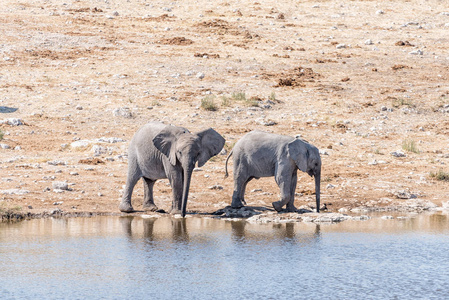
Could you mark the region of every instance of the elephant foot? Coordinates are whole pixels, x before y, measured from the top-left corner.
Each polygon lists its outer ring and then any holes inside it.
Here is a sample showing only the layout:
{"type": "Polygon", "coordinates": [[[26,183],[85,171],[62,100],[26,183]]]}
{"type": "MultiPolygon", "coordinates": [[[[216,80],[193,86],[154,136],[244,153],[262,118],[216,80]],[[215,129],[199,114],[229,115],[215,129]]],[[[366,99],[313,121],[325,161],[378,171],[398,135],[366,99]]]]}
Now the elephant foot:
{"type": "Polygon", "coordinates": [[[149,204],[145,204],[143,205],[143,209],[146,211],[150,211],[154,212],[158,210],[158,207],[153,203],[149,204]]]}
{"type": "MultiPolygon", "coordinates": [[[[244,207],[244,203],[243,205],[244,199],[243,202],[240,200],[233,200],[231,204],[231,208],[236,209],[240,209],[238,208],[244,207]]],[[[246,202],[245,203],[246,205],[246,202]]]]}
{"type": "Polygon", "coordinates": [[[277,202],[273,202],[272,205],[274,209],[278,212],[280,212],[281,211],[283,206],[281,202],[282,201],[275,201],[277,202]]]}
{"type": "Polygon", "coordinates": [[[287,211],[290,212],[297,212],[297,208],[296,207],[292,205],[293,206],[287,206],[287,211]]]}
{"type": "Polygon", "coordinates": [[[121,202],[119,206],[119,210],[122,212],[130,213],[134,211],[133,207],[132,206],[129,202],[121,202]]]}
{"type": "Polygon", "coordinates": [[[172,215],[181,214],[181,210],[179,209],[171,209],[169,213],[172,215]]]}

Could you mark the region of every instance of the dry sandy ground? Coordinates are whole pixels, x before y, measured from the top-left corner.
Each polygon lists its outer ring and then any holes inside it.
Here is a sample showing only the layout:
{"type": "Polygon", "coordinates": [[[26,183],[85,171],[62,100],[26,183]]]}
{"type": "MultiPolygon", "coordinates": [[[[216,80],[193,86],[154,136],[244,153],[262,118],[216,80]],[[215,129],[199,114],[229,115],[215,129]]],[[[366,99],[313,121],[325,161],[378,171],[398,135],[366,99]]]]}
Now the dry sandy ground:
{"type": "MultiPolygon", "coordinates": [[[[58,209],[68,211],[116,212],[127,171],[126,148],[134,132],[151,119],[188,127],[192,132],[212,126],[225,137],[227,152],[246,132],[256,129],[291,135],[300,135],[321,149],[323,164],[322,200],[332,212],[342,208],[398,206],[411,202],[420,204],[432,202],[439,206],[449,200],[448,182],[433,179],[429,174],[442,170],[449,173],[449,52],[449,6],[443,0],[353,1],[228,1],[72,0],[20,1],[4,0],[0,8],[0,119],[19,118],[25,125],[1,125],[3,139],[0,162],[1,182],[0,209],[12,208],[33,212],[58,209]],[[201,108],[201,100],[214,99],[217,111],[208,111],[201,108]],[[419,153],[402,150],[405,140],[414,142],[419,153]],[[66,181],[70,190],[54,191],[52,183],[66,181]],[[393,157],[393,151],[402,151],[406,157],[393,157]],[[86,141],[82,146],[71,145],[77,140],[86,141]],[[236,99],[244,94],[249,101],[236,99]]],[[[232,177],[223,180],[225,155],[219,155],[207,163],[193,178],[187,211],[213,212],[230,204],[233,187],[232,177]],[[224,189],[209,189],[216,184],[224,189]]],[[[272,177],[249,182],[246,198],[249,206],[270,206],[280,195],[272,177]]],[[[313,179],[300,172],[295,205],[314,205],[313,179]]],[[[156,204],[167,211],[171,206],[171,190],[166,179],[155,185],[156,204]]],[[[134,193],[134,208],[141,208],[144,187],[139,182],[134,193]]]]}

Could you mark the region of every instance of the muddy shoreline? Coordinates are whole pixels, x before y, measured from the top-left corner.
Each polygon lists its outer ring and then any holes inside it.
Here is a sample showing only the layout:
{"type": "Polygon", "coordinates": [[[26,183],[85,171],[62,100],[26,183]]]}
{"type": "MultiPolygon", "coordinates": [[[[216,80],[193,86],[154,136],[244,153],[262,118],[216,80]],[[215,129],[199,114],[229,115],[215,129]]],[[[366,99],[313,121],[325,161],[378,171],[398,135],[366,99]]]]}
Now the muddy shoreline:
{"type": "MultiPolygon", "coordinates": [[[[271,209],[263,207],[252,207],[246,206],[239,209],[234,209],[229,206],[213,212],[191,212],[186,215],[187,218],[194,217],[207,217],[225,220],[244,220],[255,223],[262,223],[309,222],[339,222],[347,220],[366,220],[370,218],[369,214],[378,213],[382,213],[386,218],[390,215],[399,213],[406,214],[435,213],[449,211],[447,208],[439,207],[433,205],[427,206],[411,205],[407,206],[373,207],[356,207],[350,211],[342,210],[339,212],[332,212],[326,211],[318,213],[305,209],[300,209],[296,212],[292,212],[282,211],[278,213],[271,209]]],[[[87,217],[108,216],[129,217],[158,218],[162,217],[181,218],[181,215],[172,215],[165,212],[151,212],[137,211],[132,213],[112,212],[92,212],[82,211],[76,212],[64,211],[60,209],[54,209],[38,212],[23,212],[15,210],[0,211],[1,222],[11,222],[22,221],[30,219],[53,218],[68,218],[87,217]]]]}

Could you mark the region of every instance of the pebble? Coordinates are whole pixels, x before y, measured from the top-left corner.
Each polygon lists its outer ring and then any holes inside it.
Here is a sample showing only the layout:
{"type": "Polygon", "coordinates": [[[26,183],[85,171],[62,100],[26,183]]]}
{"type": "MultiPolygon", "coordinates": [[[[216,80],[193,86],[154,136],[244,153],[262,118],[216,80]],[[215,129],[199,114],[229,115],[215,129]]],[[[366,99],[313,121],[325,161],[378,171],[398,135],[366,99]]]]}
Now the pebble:
{"type": "Polygon", "coordinates": [[[377,10],[376,13],[377,15],[381,15],[385,13],[383,10],[377,10]]]}
{"type": "Polygon", "coordinates": [[[423,55],[423,51],[421,50],[415,50],[410,52],[409,53],[409,54],[414,55],[423,55]]]}
{"type": "Polygon", "coordinates": [[[18,195],[22,195],[27,194],[31,191],[19,189],[8,189],[6,190],[0,190],[0,193],[3,194],[14,195],[12,194],[18,195]]]}
{"type": "Polygon", "coordinates": [[[371,39],[369,39],[365,41],[365,44],[368,45],[372,45],[373,43],[371,39]]]}
{"type": "Polygon", "coordinates": [[[79,141],[72,142],[70,145],[71,148],[76,149],[85,148],[89,146],[90,142],[91,141],[85,140],[77,140],[79,141]]]}
{"type": "Polygon", "coordinates": [[[6,119],[0,122],[0,123],[5,124],[12,126],[19,126],[24,125],[24,123],[22,119],[18,118],[9,118],[7,119],[6,119]]]}
{"type": "Polygon", "coordinates": [[[337,46],[336,44],[336,49],[343,49],[347,47],[346,44],[338,44],[337,46]]]}
{"type": "Polygon", "coordinates": [[[203,79],[205,76],[205,74],[201,72],[200,72],[196,74],[196,77],[199,79],[203,79]]]}
{"type": "Polygon", "coordinates": [[[119,117],[128,118],[128,119],[133,118],[133,115],[131,111],[128,107],[121,107],[113,110],[113,114],[115,117],[119,117]]]}
{"type": "Polygon", "coordinates": [[[214,185],[209,187],[208,188],[208,189],[215,190],[223,190],[223,186],[218,185],[214,185]]]}
{"type": "Polygon", "coordinates": [[[395,152],[391,152],[391,155],[395,157],[406,157],[406,154],[401,151],[393,151],[395,152]]]}
{"type": "Polygon", "coordinates": [[[0,148],[5,149],[10,149],[11,147],[9,145],[5,144],[0,144],[0,148]]]}
{"type": "Polygon", "coordinates": [[[66,182],[60,181],[56,181],[52,183],[52,188],[55,190],[69,190],[68,183],[66,182]]]}

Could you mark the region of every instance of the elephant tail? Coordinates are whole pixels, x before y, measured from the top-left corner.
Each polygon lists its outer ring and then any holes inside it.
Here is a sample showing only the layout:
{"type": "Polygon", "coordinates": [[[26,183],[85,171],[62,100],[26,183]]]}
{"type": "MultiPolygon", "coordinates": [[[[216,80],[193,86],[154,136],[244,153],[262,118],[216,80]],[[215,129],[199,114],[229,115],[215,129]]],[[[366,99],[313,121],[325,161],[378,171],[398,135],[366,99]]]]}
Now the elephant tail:
{"type": "Polygon", "coordinates": [[[231,150],[226,160],[225,167],[225,174],[224,178],[227,178],[228,176],[228,171],[227,166],[229,158],[232,156],[233,152],[233,150],[231,150]]]}

